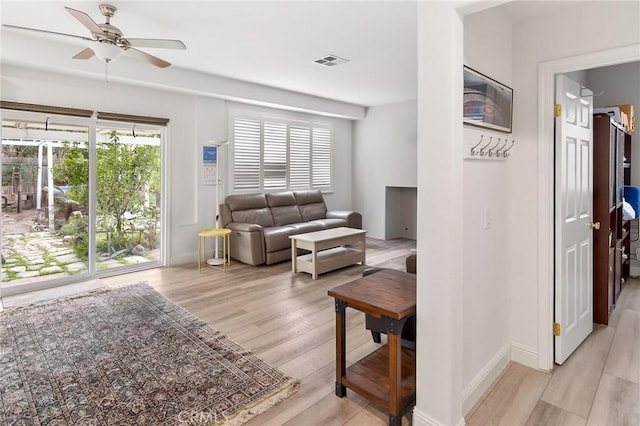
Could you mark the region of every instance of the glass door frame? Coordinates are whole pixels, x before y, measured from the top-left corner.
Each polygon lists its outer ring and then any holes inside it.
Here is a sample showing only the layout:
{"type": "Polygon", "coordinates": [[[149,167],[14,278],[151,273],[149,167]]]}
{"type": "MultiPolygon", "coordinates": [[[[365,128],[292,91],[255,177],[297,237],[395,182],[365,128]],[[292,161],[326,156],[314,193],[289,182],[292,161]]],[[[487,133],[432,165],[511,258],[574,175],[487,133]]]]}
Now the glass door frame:
{"type": "MultiPolygon", "coordinates": [[[[103,120],[98,120],[95,113],[90,117],[77,117],[73,116],[24,111],[0,109],[0,120],[22,120],[34,122],[53,122],[86,127],[88,131],[89,171],[88,181],[89,185],[89,236],[87,268],[87,272],[76,275],[53,278],[46,280],[26,283],[8,289],[3,286],[2,278],[0,276],[0,297],[31,291],[41,290],[78,282],[104,277],[159,267],[166,265],[169,238],[168,231],[168,216],[169,208],[167,192],[168,186],[168,170],[167,145],[168,125],[147,125],[138,123],[103,120]],[[120,128],[135,125],[135,129],[151,129],[158,130],[161,135],[160,150],[161,196],[160,209],[160,255],[158,260],[101,270],[96,270],[96,202],[97,187],[96,170],[97,145],[96,136],[98,127],[109,127],[120,128]]],[[[4,230],[4,219],[0,217],[0,233],[4,230]]],[[[3,165],[0,164],[0,173],[3,165]]]]}
{"type": "MultiPolygon", "coordinates": [[[[95,270],[95,276],[99,278],[150,269],[166,265],[166,259],[168,240],[168,220],[167,220],[169,208],[166,193],[168,186],[168,161],[166,145],[167,132],[168,125],[164,126],[129,122],[105,120],[93,120],[95,127],[93,142],[94,149],[90,150],[90,177],[93,178],[90,182],[90,205],[93,203],[94,210],[90,210],[95,213],[90,215],[94,222],[89,224],[95,232],[97,229],[95,209],[98,187],[97,189],[96,169],[97,165],[96,156],[97,141],[95,136],[99,127],[113,127],[114,129],[127,127],[131,127],[138,130],[143,130],[147,129],[158,130],[161,135],[160,152],[161,174],[160,178],[161,182],[161,191],[160,234],[161,238],[160,249],[160,259],[158,260],[135,264],[125,265],[119,267],[100,270],[95,270]]],[[[96,251],[96,240],[95,236],[91,240],[92,246],[90,245],[89,249],[94,257],[92,267],[95,269],[97,261],[95,261],[96,251]]]]}

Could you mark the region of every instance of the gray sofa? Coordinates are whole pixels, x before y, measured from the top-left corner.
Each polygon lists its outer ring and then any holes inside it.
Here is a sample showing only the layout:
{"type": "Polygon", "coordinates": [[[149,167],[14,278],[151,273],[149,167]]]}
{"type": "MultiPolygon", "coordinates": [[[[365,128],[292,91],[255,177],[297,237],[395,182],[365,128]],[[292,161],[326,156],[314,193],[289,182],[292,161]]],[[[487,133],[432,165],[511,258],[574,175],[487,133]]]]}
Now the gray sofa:
{"type": "Polygon", "coordinates": [[[230,237],[230,249],[232,258],[251,265],[272,264],[291,259],[291,243],[288,236],[338,227],[362,228],[362,218],[359,213],[351,211],[328,211],[321,192],[317,190],[306,190],[304,191],[287,191],[283,192],[233,195],[225,197],[225,203],[220,205],[220,221],[222,227],[232,230],[230,237]]]}

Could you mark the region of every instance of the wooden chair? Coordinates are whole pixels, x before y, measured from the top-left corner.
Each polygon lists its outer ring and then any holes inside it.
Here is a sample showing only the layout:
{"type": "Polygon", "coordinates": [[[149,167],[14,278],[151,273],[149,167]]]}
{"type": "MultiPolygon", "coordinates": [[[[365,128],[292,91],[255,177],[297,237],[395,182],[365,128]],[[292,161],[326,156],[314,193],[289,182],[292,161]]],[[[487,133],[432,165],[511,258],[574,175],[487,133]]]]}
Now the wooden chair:
{"type": "Polygon", "coordinates": [[[2,193],[3,207],[7,207],[16,203],[17,197],[13,186],[3,186],[2,189],[2,193]]]}

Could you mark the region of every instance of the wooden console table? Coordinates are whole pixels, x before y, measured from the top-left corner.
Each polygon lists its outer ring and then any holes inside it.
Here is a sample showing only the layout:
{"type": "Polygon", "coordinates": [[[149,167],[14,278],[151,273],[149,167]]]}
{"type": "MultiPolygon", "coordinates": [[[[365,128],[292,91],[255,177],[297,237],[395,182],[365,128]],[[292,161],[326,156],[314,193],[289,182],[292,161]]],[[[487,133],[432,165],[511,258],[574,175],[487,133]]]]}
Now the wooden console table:
{"type": "Polygon", "coordinates": [[[415,402],[415,352],[402,346],[400,337],[404,324],[408,318],[416,313],[416,275],[396,270],[386,269],[327,291],[329,295],[335,298],[336,324],[336,375],[335,394],[340,397],[346,396],[346,387],[389,412],[389,425],[401,425],[402,413],[415,402]],[[387,328],[388,343],[346,369],[346,338],[345,311],[348,307],[382,318],[386,322],[387,328]]]}

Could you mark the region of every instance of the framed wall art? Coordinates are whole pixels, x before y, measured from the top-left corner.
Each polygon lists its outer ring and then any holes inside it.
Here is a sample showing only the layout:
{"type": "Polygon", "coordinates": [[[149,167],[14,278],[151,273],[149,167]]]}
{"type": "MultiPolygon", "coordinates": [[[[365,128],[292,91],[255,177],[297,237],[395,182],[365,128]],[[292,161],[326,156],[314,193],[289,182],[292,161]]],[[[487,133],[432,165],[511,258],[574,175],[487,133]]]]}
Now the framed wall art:
{"type": "Polygon", "coordinates": [[[464,88],[463,111],[463,123],[483,127],[503,132],[512,133],[513,93],[513,89],[481,73],[464,65],[464,88]]]}

